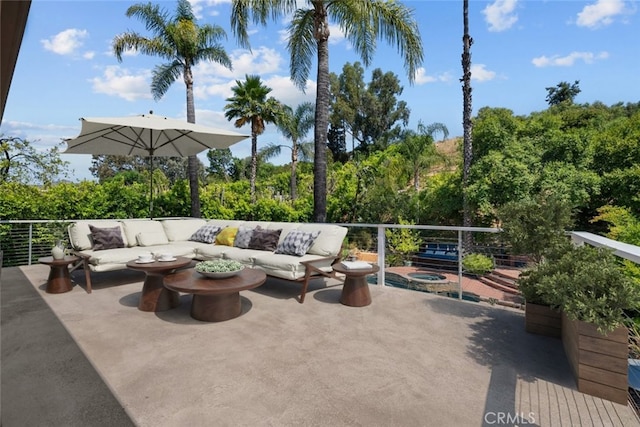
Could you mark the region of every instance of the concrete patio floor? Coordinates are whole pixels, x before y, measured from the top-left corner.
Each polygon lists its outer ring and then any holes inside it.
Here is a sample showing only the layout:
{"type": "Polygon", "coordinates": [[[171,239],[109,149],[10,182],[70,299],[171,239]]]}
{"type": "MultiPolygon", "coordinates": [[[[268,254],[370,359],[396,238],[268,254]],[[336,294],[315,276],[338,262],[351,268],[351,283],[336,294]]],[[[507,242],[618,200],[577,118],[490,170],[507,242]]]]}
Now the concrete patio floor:
{"type": "MultiPolygon", "coordinates": [[[[179,308],[159,313],[141,312],[136,308],[144,276],[141,272],[128,271],[94,274],[94,292],[88,295],[82,286],[75,286],[71,292],[53,295],[43,292],[49,269],[47,265],[5,268],[0,279],[2,294],[2,426],[117,426],[129,424],[144,426],[449,426],[534,425],[640,426],[632,409],[577,392],[560,340],[525,333],[523,311],[457,300],[393,287],[371,286],[372,305],[359,308],[340,305],[341,284],[319,280],[313,284],[304,304],[297,303],[298,285],[270,279],[260,288],[242,293],[243,313],[239,318],[219,323],[202,323],[189,317],[190,295],[182,295],[179,308]],[[61,324],[57,335],[45,332],[61,324]]],[[[83,285],[83,272],[75,271],[72,277],[83,285]]]]}

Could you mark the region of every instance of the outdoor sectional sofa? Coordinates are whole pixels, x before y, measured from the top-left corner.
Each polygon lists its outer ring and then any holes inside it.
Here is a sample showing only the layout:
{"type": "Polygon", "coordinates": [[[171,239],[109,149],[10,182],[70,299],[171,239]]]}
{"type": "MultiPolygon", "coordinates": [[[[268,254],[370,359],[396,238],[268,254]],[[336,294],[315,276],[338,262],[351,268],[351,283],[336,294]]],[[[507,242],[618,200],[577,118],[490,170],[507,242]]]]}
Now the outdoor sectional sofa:
{"type": "Polygon", "coordinates": [[[69,225],[68,232],[73,254],[79,256],[85,272],[87,292],[91,293],[91,280],[90,273],[126,269],[126,263],[137,258],[141,253],[167,253],[196,260],[230,259],[238,261],[248,267],[261,269],[269,276],[302,284],[300,303],[304,301],[310,279],[319,276],[333,277],[332,265],[340,261],[342,244],[347,232],[345,227],[332,224],[226,220],[184,219],[136,220],[79,220],[69,225]],[[293,236],[315,237],[311,246],[301,254],[299,240],[295,250],[278,253],[272,249],[277,238],[278,251],[282,251],[282,244],[291,243],[293,236]],[[235,239],[227,240],[224,244],[190,240],[198,232],[198,240],[211,241],[211,232],[214,227],[229,231],[243,230],[235,239]],[[112,248],[113,244],[104,244],[102,235],[109,230],[117,229],[122,239],[120,247],[112,248]],[[249,247],[239,247],[241,234],[244,233],[245,246],[247,231],[254,237],[249,247]],[[251,230],[259,230],[259,235],[270,237],[263,247],[251,230]],[[298,251],[298,255],[288,254],[298,251]],[[277,230],[281,230],[278,237],[277,230]]]}

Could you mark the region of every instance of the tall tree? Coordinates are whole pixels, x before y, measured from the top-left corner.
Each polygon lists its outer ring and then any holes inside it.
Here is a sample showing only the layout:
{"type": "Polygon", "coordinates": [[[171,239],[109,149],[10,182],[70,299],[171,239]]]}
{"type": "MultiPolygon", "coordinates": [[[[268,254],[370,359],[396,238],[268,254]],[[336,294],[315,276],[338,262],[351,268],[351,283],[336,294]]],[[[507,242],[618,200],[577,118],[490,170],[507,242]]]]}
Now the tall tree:
{"type": "MultiPolygon", "coordinates": [[[[300,139],[304,138],[309,131],[313,128],[314,122],[314,105],[308,101],[297,106],[295,110],[288,106],[284,107],[282,120],[277,125],[279,130],[285,137],[291,140],[291,157],[290,200],[296,200],[297,196],[297,167],[300,151],[304,159],[309,159],[313,152],[313,147],[300,143],[300,139]]],[[[280,154],[283,145],[271,144],[262,151],[263,160],[280,154]]]]}
{"type": "Polygon", "coordinates": [[[562,104],[573,104],[575,97],[582,91],[579,87],[579,80],[575,80],[573,84],[563,81],[554,87],[546,87],[547,93],[546,101],[550,106],[562,104]]]}
{"type": "Polygon", "coordinates": [[[234,125],[239,128],[247,124],[251,124],[251,165],[250,186],[251,198],[252,204],[256,202],[255,188],[256,184],[258,154],[257,147],[257,137],[264,132],[266,123],[275,123],[281,118],[283,107],[275,98],[271,97],[267,98],[272,89],[264,85],[258,75],[246,75],[244,82],[236,80],[236,85],[232,89],[234,95],[226,100],[228,104],[224,106],[225,116],[228,120],[236,119],[234,125]]]}
{"type": "Polygon", "coordinates": [[[317,83],[314,140],[314,208],[313,221],[326,223],[326,183],[327,159],[326,155],[330,99],[329,70],[329,19],[336,21],[366,66],[370,63],[374,53],[377,39],[382,39],[397,47],[404,59],[404,64],[411,84],[423,59],[423,50],[418,25],[413,17],[412,10],[394,0],[344,0],[340,1],[306,0],[307,7],[298,8],[298,0],[232,0],[231,24],[234,33],[243,47],[250,47],[248,29],[250,19],[255,24],[266,25],[268,19],[279,20],[291,14],[293,18],[288,26],[291,80],[300,88],[304,88],[312,65],[313,54],[317,53],[317,83]]]}
{"type": "MultiPolygon", "coordinates": [[[[463,76],[461,80],[463,84],[462,90],[463,92],[463,226],[468,227],[472,226],[471,211],[466,189],[469,184],[469,178],[471,166],[473,159],[472,130],[473,126],[472,121],[471,55],[470,49],[474,41],[469,34],[468,9],[469,0],[463,0],[463,43],[462,64],[463,76]]],[[[464,238],[464,246],[469,249],[472,244],[472,233],[466,232],[464,238]]]]}
{"type": "Polygon", "coordinates": [[[15,182],[29,184],[36,182],[48,185],[60,177],[67,177],[69,163],[60,159],[60,152],[57,146],[45,151],[40,151],[35,148],[30,141],[22,138],[7,136],[0,134],[0,183],[9,182],[15,182]]]}
{"type": "Polygon", "coordinates": [[[441,159],[444,160],[439,154],[434,145],[434,135],[438,132],[442,132],[445,139],[448,135],[448,129],[443,123],[433,123],[427,126],[420,122],[418,125],[418,133],[409,132],[400,145],[400,151],[407,161],[407,165],[411,170],[413,180],[413,184],[415,191],[420,191],[420,172],[425,170],[432,166],[435,162],[441,159]]]}
{"type": "Polygon", "coordinates": [[[233,157],[230,148],[224,149],[216,149],[208,150],[207,157],[210,163],[209,167],[207,168],[207,172],[214,177],[229,181],[233,170],[233,157]]]}
{"type": "MultiPolygon", "coordinates": [[[[175,16],[171,17],[157,5],[139,3],[129,7],[126,13],[128,17],[136,17],[146,24],[146,29],[154,35],[151,39],[134,32],[126,32],[115,37],[112,44],[113,51],[121,63],[124,51],[132,49],[148,55],[157,56],[169,62],[154,67],[151,88],[151,92],[156,100],[162,98],[176,80],[182,75],[186,87],[187,121],[195,124],[195,111],[193,89],[193,76],[192,67],[201,61],[214,61],[230,69],[232,64],[224,48],[218,41],[226,38],[226,33],[221,27],[209,24],[198,26],[190,4],[188,0],[178,0],[175,16]]],[[[191,216],[201,217],[199,190],[198,170],[200,164],[196,156],[189,156],[188,170],[191,198],[191,216]]]]}
{"type": "MultiPolygon", "coordinates": [[[[398,101],[397,96],[401,94],[403,89],[397,76],[391,72],[384,73],[378,68],[373,70],[370,83],[364,84],[364,70],[358,61],[354,64],[346,63],[340,75],[330,74],[331,92],[331,106],[330,123],[332,130],[343,126],[350,132],[352,140],[358,141],[358,151],[369,152],[373,148],[384,149],[393,138],[399,136],[401,129],[396,123],[400,121],[404,126],[408,123],[410,112],[405,101],[398,101]]],[[[356,148],[352,143],[352,150],[356,148]]]]}

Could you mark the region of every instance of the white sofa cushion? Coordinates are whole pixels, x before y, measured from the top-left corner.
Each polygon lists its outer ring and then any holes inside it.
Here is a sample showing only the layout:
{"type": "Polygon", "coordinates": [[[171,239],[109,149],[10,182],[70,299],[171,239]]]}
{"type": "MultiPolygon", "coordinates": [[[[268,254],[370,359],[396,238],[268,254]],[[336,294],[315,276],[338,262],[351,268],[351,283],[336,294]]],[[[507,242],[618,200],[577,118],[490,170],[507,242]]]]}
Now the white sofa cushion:
{"type": "Polygon", "coordinates": [[[167,237],[170,242],[179,241],[187,241],[191,235],[197,231],[201,227],[207,223],[207,220],[194,218],[195,219],[174,219],[162,220],[161,222],[167,237]]]}
{"type": "MultiPolygon", "coordinates": [[[[305,266],[300,262],[314,260],[322,258],[321,256],[307,254],[301,257],[290,255],[268,253],[263,251],[261,254],[254,254],[253,267],[262,269],[267,275],[288,280],[299,280],[305,276],[305,266]]],[[[331,266],[332,260],[325,260],[327,261],[315,263],[314,266],[324,271],[329,272],[332,270],[331,266]]]]}
{"type": "Polygon", "coordinates": [[[101,228],[121,227],[121,233],[125,246],[129,246],[128,241],[121,224],[119,221],[109,220],[79,220],[68,226],[68,233],[72,247],[77,250],[88,250],[92,248],[91,232],[89,226],[90,224],[101,228]]]}
{"type": "Polygon", "coordinates": [[[348,230],[344,227],[333,224],[305,223],[298,226],[298,230],[307,232],[320,231],[320,233],[307,253],[312,254],[326,256],[337,256],[339,253],[348,230]]]}
{"type": "Polygon", "coordinates": [[[168,241],[163,227],[161,222],[157,220],[123,220],[122,223],[128,242],[128,246],[132,247],[137,245],[137,235],[140,233],[145,233],[162,235],[168,241]]]}
{"type": "Polygon", "coordinates": [[[164,234],[145,232],[141,232],[136,235],[137,245],[143,247],[151,246],[164,245],[168,244],[169,242],[166,235],[164,234]]]}

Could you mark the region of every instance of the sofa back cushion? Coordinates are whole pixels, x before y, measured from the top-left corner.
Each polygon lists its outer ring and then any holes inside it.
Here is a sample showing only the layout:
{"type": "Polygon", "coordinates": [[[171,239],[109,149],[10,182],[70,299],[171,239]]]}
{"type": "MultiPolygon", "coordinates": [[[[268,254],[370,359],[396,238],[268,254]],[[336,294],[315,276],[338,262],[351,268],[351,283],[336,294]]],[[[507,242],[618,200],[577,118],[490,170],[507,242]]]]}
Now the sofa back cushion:
{"type": "Polygon", "coordinates": [[[91,236],[91,231],[89,227],[90,224],[100,228],[106,228],[121,227],[121,233],[124,245],[128,247],[128,241],[121,223],[119,221],[111,220],[80,220],[69,225],[68,232],[70,242],[73,248],[77,250],[87,250],[92,249],[93,243],[91,236]]]}
{"type": "Polygon", "coordinates": [[[137,235],[141,233],[145,234],[158,234],[164,242],[168,240],[161,222],[157,220],[121,220],[125,232],[129,247],[137,246],[137,235]]]}
{"type": "Polygon", "coordinates": [[[169,243],[167,237],[164,233],[146,232],[140,232],[136,236],[137,245],[143,247],[150,246],[165,245],[169,243]]]}
{"type": "Polygon", "coordinates": [[[333,224],[307,223],[309,224],[300,224],[297,229],[306,232],[320,231],[320,232],[307,252],[309,254],[325,256],[335,256],[339,254],[344,239],[347,233],[347,228],[333,224]]]}
{"type": "Polygon", "coordinates": [[[167,238],[170,242],[179,241],[187,241],[191,235],[197,231],[201,227],[206,224],[206,220],[194,218],[195,219],[170,219],[161,221],[163,227],[167,238]]]}

